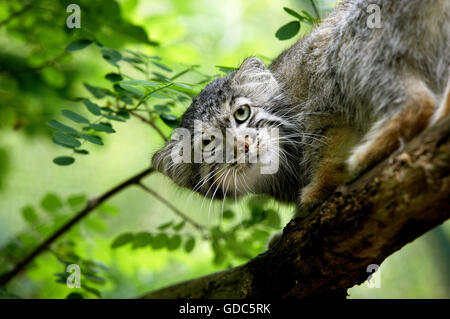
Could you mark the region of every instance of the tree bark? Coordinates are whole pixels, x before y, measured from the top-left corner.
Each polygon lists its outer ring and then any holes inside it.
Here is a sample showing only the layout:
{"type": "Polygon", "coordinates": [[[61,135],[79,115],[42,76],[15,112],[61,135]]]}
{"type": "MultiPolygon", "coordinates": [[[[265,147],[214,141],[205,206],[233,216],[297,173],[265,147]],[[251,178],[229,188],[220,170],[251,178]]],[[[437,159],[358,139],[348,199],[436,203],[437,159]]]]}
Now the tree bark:
{"type": "Polygon", "coordinates": [[[442,223],[450,217],[450,118],[446,118],[417,137],[404,148],[367,172],[353,183],[341,186],[325,201],[304,219],[297,218],[290,221],[284,229],[281,240],[268,250],[243,265],[182,283],[147,294],[143,298],[306,298],[317,297],[338,298],[345,297],[347,289],[365,281],[370,274],[366,268],[372,264],[379,265],[390,255],[426,232],[442,223]]]}

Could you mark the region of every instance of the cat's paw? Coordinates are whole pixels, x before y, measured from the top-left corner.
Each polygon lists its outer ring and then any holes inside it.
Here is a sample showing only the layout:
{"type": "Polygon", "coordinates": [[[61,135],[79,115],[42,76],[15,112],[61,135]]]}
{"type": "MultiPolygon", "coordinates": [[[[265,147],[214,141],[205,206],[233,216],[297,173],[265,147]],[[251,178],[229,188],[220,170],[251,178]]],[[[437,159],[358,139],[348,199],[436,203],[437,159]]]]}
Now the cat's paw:
{"type": "Polygon", "coordinates": [[[302,211],[307,210],[310,208],[315,206],[320,203],[331,193],[329,189],[324,187],[320,184],[312,183],[302,189],[300,197],[300,201],[302,209],[302,211]]]}
{"type": "MultiPolygon", "coordinates": [[[[367,143],[358,147],[345,162],[348,178],[347,182],[355,179],[361,175],[367,170],[371,167],[375,165],[383,159],[383,157],[371,156],[369,152],[370,147],[367,143]]],[[[393,152],[393,156],[397,156],[399,154],[403,151],[406,144],[405,140],[399,136],[397,143],[398,147],[393,152]]],[[[387,151],[385,155],[386,158],[390,155],[387,151]]]]}
{"type": "Polygon", "coordinates": [[[345,162],[347,175],[349,180],[351,180],[359,176],[363,172],[366,170],[369,165],[368,157],[366,148],[368,148],[367,146],[363,145],[359,147],[358,148],[358,149],[353,152],[345,162]]]}

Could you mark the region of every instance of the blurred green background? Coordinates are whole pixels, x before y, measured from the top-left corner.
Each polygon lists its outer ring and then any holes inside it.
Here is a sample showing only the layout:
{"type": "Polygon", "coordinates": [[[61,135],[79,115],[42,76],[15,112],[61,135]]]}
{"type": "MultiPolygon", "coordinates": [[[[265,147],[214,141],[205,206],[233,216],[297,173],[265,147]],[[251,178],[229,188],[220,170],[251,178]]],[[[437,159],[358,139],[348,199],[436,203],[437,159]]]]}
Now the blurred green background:
{"type": "MultiPolygon", "coordinates": [[[[94,99],[83,83],[113,90],[113,83],[104,77],[108,73],[128,74],[130,79],[148,79],[147,75],[133,68],[133,62],[120,60],[117,67],[110,58],[103,56],[98,45],[92,44],[82,50],[67,52],[65,47],[78,39],[86,39],[123,53],[130,49],[150,57],[157,56],[146,72],[162,80],[191,67],[196,70],[179,77],[180,82],[192,84],[190,93],[198,92],[206,81],[223,74],[224,69],[216,66],[236,67],[249,55],[258,55],[268,63],[298,38],[281,41],[275,37],[276,30],[294,18],[283,11],[284,7],[311,12],[309,1],[221,0],[120,0],[76,1],[81,8],[81,29],[68,29],[65,25],[69,1],[15,1],[0,2],[0,274],[8,271],[28,252],[83,207],[87,199],[93,198],[149,166],[152,154],[165,143],[153,128],[136,117],[113,123],[115,134],[100,133],[104,146],[87,143],[83,147],[91,154],[76,156],[75,164],[60,167],[51,162],[55,157],[71,153],[52,142],[53,129],[45,124],[52,119],[67,123],[60,110],[69,109],[89,118],[93,117],[76,97],[87,97],[101,106],[107,105],[110,97],[94,99]]],[[[76,260],[89,269],[89,275],[82,278],[84,289],[75,291],[86,298],[131,298],[161,287],[240,264],[262,252],[270,234],[282,228],[290,220],[292,208],[265,199],[248,197],[242,200],[210,203],[197,195],[174,187],[169,180],[156,173],[142,181],[203,227],[211,237],[205,240],[193,226],[184,223],[163,203],[137,187],[129,187],[95,211],[52,245],[51,251],[42,254],[18,277],[0,291],[0,296],[30,298],[65,298],[75,290],[65,286],[65,265],[76,260]],[[148,234],[148,241],[140,242],[137,233],[148,234]],[[266,219],[255,216],[254,211],[265,211],[266,219]],[[153,240],[159,235],[162,243],[153,240]],[[274,214],[278,210],[279,220],[274,214]]],[[[364,284],[349,290],[350,298],[450,298],[450,226],[448,222],[406,246],[386,260],[380,268],[380,288],[369,288],[364,284]]],[[[145,114],[168,137],[172,128],[169,117],[178,118],[189,104],[189,98],[180,98],[183,92],[176,91],[176,103],[165,96],[156,96],[148,101],[145,114]]],[[[334,1],[319,1],[322,15],[333,6],[334,1]]],[[[308,33],[312,28],[302,22],[300,36],[308,33]]],[[[130,95],[137,102],[136,96],[130,95]]]]}

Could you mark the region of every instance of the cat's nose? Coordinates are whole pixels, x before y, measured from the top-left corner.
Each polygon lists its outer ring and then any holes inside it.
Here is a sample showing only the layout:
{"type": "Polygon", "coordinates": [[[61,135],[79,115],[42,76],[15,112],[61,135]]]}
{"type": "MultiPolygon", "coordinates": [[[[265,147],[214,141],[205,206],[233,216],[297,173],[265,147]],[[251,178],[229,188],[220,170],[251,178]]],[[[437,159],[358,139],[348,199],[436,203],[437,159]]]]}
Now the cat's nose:
{"type": "Polygon", "coordinates": [[[235,138],[234,141],[234,149],[235,155],[243,153],[247,154],[249,151],[251,142],[248,136],[245,138],[235,138]]]}

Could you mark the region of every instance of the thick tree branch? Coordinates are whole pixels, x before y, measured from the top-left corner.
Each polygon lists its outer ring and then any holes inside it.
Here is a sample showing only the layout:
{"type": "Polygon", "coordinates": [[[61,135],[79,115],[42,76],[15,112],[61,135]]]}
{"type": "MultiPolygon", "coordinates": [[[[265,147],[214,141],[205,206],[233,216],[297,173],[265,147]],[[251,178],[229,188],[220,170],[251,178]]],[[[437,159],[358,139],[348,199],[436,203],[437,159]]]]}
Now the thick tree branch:
{"type": "Polygon", "coordinates": [[[367,266],[371,264],[379,265],[390,255],[426,232],[442,223],[450,217],[450,117],[423,133],[407,145],[404,150],[381,163],[351,184],[343,186],[318,207],[305,219],[294,218],[285,228],[281,240],[269,250],[241,266],[182,283],[147,294],[145,298],[287,298],[328,297],[345,296],[347,289],[368,279],[367,266]]]}

